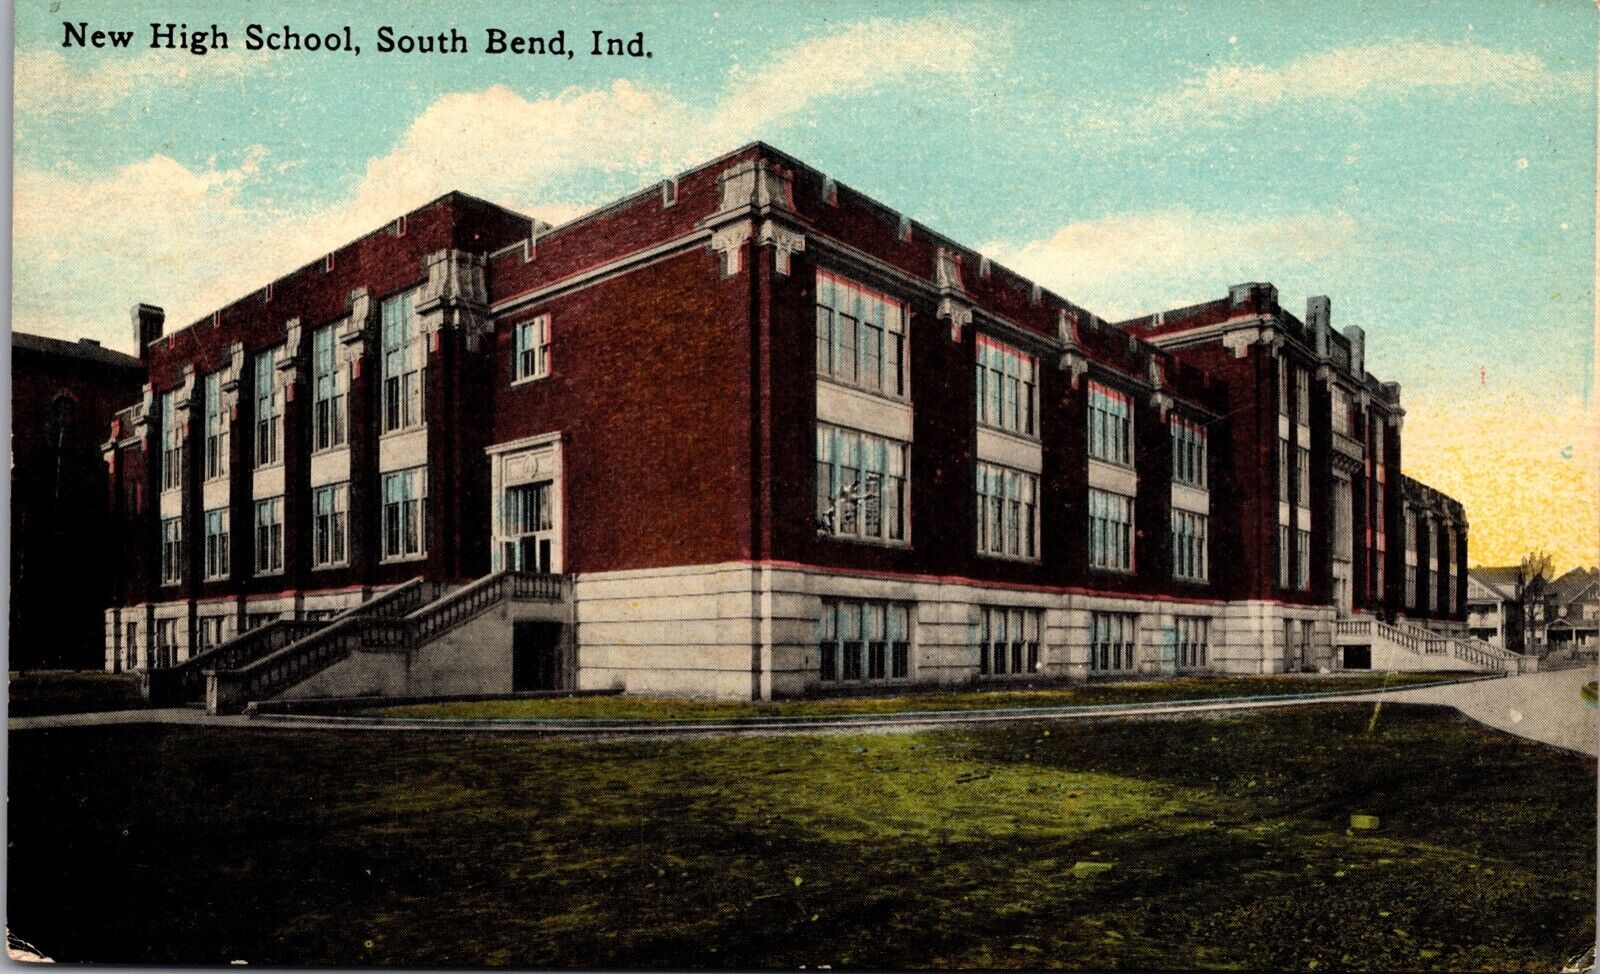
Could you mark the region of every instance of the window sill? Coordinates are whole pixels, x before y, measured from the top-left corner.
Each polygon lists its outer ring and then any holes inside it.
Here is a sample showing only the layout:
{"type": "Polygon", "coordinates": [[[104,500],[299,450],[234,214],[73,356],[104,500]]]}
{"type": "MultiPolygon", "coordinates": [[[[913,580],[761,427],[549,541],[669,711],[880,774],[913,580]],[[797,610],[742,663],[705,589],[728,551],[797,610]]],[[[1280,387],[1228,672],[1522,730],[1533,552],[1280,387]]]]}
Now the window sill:
{"type": "Polygon", "coordinates": [[[335,570],[349,568],[348,561],[341,561],[339,562],[332,562],[324,564],[314,564],[311,569],[314,572],[335,570]]]}
{"type": "Polygon", "coordinates": [[[1207,586],[1211,583],[1209,578],[1198,578],[1173,575],[1172,580],[1177,583],[1196,586],[1207,586]]]}
{"type": "Polygon", "coordinates": [[[312,457],[326,455],[349,449],[349,440],[332,445],[313,449],[310,454],[312,457]]]}
{"type": "Polygon", "coordinates": [[[1035,445],[1042,445],[1042,438],[1039,433],[1024,433],[982,420],[976,420],[977,429],[985,430],[1035,445]]]}
{"type": "Polygon", "coordinates": [[[281,458],[267,463],[257,464],[252,467],[252,472],[262,471],[276,468],[280,468],[285,464],[281,458]]]}
{"type": "Polygon", "coordinates": [[[380,441],[387,439],[397,438],[427,430],[427,424],[423,423],[411,426],[380,433],[379,438],[380,441]]]}
{"type": "Polygon", "coordinates": [[[831,532],[818,531],[817,536],[818,540],[825,540],[878,548],[901,549],[909,550],[913,547],[909,540],[884,540],[848,535],[835,534],[831,532]]]}
{"type": "Polygon", "coordinates": [[[1090,461],[1096,462],[1122,470],[1132,471],[1136,471],[1134,464],[1130,461],[1126,462],[1099,457],[1091,453],[1087,456],[1090,461]]]}
{"type": "Polygon", "coordinates": [[[911,402],[909,395],[901,395],[887,392],[881,389],[858,384],[842,379],[818,373],[816,377],[817,382],[834,386],[838,388],[868,395],[886,402],[901,406],[909,406],[911,402]]]}
{"type": "Polygon", "coordinates": [[[1002,562],[1037,565],[1042,563],[1042,559],[1037,556],[1030,556],[1014,555],[980,550],[976,550],[975,554],[980,557],[1002,562]]]}
{"type": "Polygon", "coordinates": [[[227,483],[231,479],[226,471],[216,476],[206,478],[202,481],[203,485],[207,485],[219,483],[227,483]]]}
{"type": "Polygon", "coordinates": [[[509,388],[516,388],[531,385],[549,378],[551,374],[547,372],[541,375],[528,376],[516,379],[509,383],[509,388]]]}
{"type": "Polygon", "coordinates": [[[226,582],[230,580],[231,576],[229,575],[207,575],[203,580],[204,582],[209,583],[226,582]]]}
{"type": "Polygon", "coordinates": [[[1132,577],[1136,575],[1135,569],[1131,568],[1122,568],[1103,566],[1097,566],[1092,564],[1088,566],[1090,571],[1107,575],[1111,575],[1127,577],[1132,577]]]}
{"type": "Polygon", "coordinates": [[[284,573],[282,569],[276,569],[268,571],[261,571],[259,570],[254,573],[253,577],[281,577],[284,573]]]}
{"type": "Polygon", "coordinates": [[[385,556],[380,558],[380,564],[390,564],[405,563],[425,561],[428,556],[426,552],[399,556],[385,556]]]}

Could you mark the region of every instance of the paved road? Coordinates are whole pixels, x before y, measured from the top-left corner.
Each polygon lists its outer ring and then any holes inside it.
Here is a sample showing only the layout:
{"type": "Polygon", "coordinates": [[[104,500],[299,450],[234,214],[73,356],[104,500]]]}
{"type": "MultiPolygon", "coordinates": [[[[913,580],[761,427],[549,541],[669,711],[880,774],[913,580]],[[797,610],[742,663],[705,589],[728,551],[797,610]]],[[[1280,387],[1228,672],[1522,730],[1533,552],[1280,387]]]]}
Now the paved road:
{"type": "Polygon", "coordinates": [[[1488,726],[1536,741],[1592,755],[1600,751],[1599,713],[1581,700],[1581,685],[1596,677],[1593,667],[1423,688],[1335,695],[1152,704],[1003,709],[844,716],[832,718],[755,718],[739,720],[677,722],[574,720],[410,720],[312,715],[296,716],[209,716],[196,709],[154,709],[10,719],[9,730],[157,723],[223,727],[292,730],[420,731],[465,733],[516,733],[573,738],[673,738],[784,733],[901,732],[943,727],[1020,721],[1195,716],[1334,702],[1387,702],[1449,705],[1488,726]]]}

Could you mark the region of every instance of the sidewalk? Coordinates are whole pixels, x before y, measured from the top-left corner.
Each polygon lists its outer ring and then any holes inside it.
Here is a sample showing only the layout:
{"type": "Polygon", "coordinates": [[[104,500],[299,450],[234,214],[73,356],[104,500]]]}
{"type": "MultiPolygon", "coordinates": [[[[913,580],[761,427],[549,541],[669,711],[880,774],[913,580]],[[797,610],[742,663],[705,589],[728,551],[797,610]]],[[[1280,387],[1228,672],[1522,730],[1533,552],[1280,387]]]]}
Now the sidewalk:
{"type": "Polygon", "coordinates": [[[1435,703],[1453,706],[1472,719],[1496,729],[1539,742],[1600,757],[1600,711],[1587,705],[1580,696],[1583,685],[1596,679],[1597,668],[1591,666],[1548,672],[1543,672],[1487,681],[1396,691],[1389,696],[1395,702],[1435,703]]]}

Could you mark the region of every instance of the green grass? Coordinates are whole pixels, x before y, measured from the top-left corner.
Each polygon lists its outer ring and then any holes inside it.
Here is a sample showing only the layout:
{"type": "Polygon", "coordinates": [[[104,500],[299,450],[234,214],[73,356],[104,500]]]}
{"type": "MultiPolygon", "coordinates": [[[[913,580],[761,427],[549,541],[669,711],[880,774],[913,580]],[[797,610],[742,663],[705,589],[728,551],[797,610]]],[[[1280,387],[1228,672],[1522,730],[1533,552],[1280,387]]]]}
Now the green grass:
{"type": "Polygon", "coordinates": [[[503,719],[510,718],[696,720],[726,718],[861,715],[933,710],[963,710],[1176,701],[1278,694],[1291,695],[1353,691],[1445,681],[1473,675],[1438,672],[1312,676],[1203,677],[1036,688],[927,691],[903,694],[759,703],[679,700],[630,696],[605,696],[446,702],[370,708],[364,715],[408,718],[503,719]]]}
{"type": "Polygon", "coordinates": [[[1371,706],[1331,705],[1226,718],[1020,725],[913,734],[794,736],[587,744],[521,738],[146,727],[15,732],[10,736],[9,929],[58,960],[164,964],[376,964],[620,967],[975,967],[1550,970],[1594,941],[1595,762],[1525,744],[1432,708],[1385,707],[1370,734],[1371,706]],[[1376,831],[1349,831],[1352,813],[1378,816],[1376,831]]]}
{"type": "Polygon", "coordinates": [[[8,687],[8,715],[14,717],[130,709],[146,706],[136,677],[92,671],[11,672],[8,687]]]}

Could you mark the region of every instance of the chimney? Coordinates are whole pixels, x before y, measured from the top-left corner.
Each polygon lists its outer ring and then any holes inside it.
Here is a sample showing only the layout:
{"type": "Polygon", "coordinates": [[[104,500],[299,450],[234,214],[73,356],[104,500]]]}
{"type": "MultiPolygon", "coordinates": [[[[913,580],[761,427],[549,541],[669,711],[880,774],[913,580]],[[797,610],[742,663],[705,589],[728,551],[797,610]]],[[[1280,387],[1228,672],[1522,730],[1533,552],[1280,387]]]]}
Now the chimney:
{"type": "Polygon", "coordinates": [[[1231,286],[1229,290],[1230,307],[1237,310],[1249,306],[1249,310],[1258,313],[1268,313],[1277,310],[1277,292],[1275,286],[1269,283],[1250,282],[1231,286]]]}
{"type": "Polygon", "coordinates": [[[1314,296],[1308,298],[1305,321],[1314,338],[1315,347],[1319,356],[1326,358],[1329,353],[1329,336],[1331,316],[1331,302],[1328,296],[1314,296]]]}
{"type": "Polygon", "coordinates": [[[1351,371],[1357,378],[1364,378],[1366,372],[1364,362],[1364,347],[1365,339],[1364,332],[1359,326],[1350,326],[1342,330],[1351,347],[1351,371]]]}
{"type": "Polygon", "coordinates": [[[163,336],[164,310],[160,307],[142,303],[135,306],[132,313],[137,347],[140,358],[144,355],[146,348],[163,336]]]}

